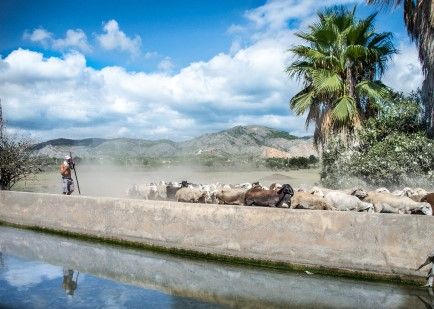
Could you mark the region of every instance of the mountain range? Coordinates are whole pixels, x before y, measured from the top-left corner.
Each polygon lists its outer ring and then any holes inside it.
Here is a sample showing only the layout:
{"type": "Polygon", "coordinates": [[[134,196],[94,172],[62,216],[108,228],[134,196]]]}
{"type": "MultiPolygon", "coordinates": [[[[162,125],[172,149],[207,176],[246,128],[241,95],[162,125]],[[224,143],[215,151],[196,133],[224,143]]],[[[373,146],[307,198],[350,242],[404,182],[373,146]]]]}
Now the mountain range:
{"type": "Polygon", "coordinates": [[[62,138],[51,140],[37,144],[33,147],[39,155],[55,158],[60,158],[70,152],[82,158],[130,157],[153,157],[162,158],[203,155],[229,157],[233,156],[261,158],[278,157],[307,157],[311,155],[318,155],[313,146],[313,139],[309,137],[297,137],[287,132],[263,126],[238,126],[215,133],[205,134],[187,141],[177,142],[169,140],[148,140],[124,138],[105,139],[101,138],[91,138],[76,140],[62,138]]]}

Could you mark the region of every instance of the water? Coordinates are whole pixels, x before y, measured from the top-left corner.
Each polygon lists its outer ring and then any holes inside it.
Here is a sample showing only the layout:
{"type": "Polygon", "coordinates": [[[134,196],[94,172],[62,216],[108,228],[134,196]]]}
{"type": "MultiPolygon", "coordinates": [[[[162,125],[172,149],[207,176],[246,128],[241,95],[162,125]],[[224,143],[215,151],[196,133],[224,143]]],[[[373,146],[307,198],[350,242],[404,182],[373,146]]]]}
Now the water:
{"type": "Polygon", "coordinates": [[[272,307],[317,308],[434,308],[434,294],[432,289],[407,287],[392,284],[367,282],[299,273],[281,272],[264,269],[241,267],[180,258],[138,250],[133,250],[102,244],[98,244],[11,228],[0,227],[0,307],[13,308],[239,308],[268,308],[272,307]]]}

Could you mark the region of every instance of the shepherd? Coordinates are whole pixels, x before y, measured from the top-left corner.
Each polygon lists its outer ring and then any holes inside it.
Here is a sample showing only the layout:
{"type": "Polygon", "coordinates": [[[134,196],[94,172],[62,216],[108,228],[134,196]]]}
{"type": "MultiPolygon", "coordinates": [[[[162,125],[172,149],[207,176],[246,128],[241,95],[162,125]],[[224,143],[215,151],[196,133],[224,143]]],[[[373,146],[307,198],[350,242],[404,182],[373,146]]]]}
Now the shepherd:
{"type": "Polygon", "coordinates": [[[74,190],[74,182],[71,175],[71,169],[74,169],[74,163],[70,155],[67,155],[63,158],[65,159],[63,163],[61,164],[60,169],[60,173],[62,177],[63,190],[63,194],[68,195],[70,195],[74,190]]]}

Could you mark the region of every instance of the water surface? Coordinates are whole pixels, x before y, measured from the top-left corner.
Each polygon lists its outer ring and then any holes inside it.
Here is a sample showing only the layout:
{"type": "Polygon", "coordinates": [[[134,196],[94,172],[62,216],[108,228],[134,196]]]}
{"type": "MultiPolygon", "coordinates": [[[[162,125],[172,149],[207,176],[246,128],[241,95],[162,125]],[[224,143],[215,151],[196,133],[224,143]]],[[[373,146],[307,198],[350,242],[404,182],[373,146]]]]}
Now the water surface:
{"type": "Polygon", "coordinates": [[[0,226],[0,307],[19,308],[239,308],[291,307],[299,308],[434,308],[434,291],[425,288],[409,287],[386,283],[369,282],[315,275],[227,265],[196,260],[191,260],[139,250],[126,249],[121,247],[82,241],[23,230],[0,226]]]}

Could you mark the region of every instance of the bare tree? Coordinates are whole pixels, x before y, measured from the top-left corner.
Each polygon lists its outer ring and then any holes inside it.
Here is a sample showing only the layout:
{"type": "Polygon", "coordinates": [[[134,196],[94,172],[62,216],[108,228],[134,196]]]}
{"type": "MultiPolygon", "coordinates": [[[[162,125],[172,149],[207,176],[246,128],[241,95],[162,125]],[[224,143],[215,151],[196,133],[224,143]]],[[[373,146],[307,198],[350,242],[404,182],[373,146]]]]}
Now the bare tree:
{"type": "Polygon", "coordinates": [[[2,111],[1,100],[0,103],[0,190],[10,190],[18,181],[27,177],[40,171],[40,159],[32,153],[32,143],[27,139],[14,135],[8,134],[5,129],[6,125],[5,121],[2,115],[2,111]]]}

